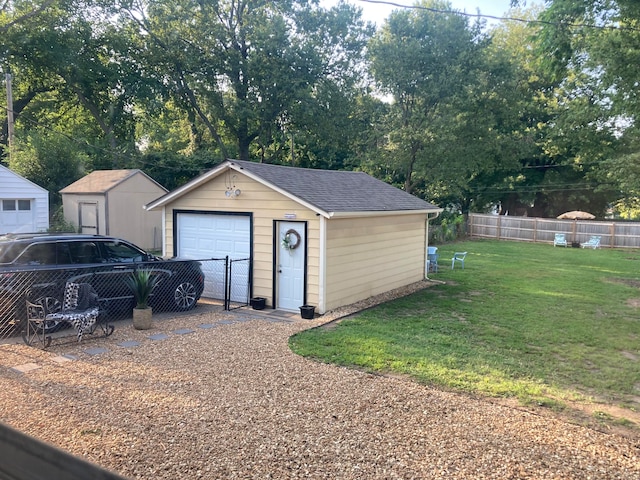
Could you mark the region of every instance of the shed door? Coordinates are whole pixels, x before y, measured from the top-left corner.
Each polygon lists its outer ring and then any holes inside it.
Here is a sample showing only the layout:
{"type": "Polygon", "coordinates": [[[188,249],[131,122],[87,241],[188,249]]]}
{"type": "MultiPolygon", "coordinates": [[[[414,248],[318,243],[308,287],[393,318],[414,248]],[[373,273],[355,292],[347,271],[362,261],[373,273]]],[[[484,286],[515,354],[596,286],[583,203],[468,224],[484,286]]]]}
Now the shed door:
{"type": "Polygon", "coordinates": [[[79,202],[78,209],[80,233],[87,234],[100,234],[98,223],[99,221],[98,202],[79,202]]]}
{"type": "Polygon", "coordinates": [[[305,303],[305,278],[306,244],[305,224],[300,222],[279,222],[279,239],[277,280],[277,300],[276,304],[279,309],[294,311],[305,303]],[[285,244],[291,241],[290,247],[296,248],[287,248],[285,244]],[[288,237],[288,242],[283,242],[284,237],[288,237]]]}
{"type": "MultiPolygon", "coordinates": [[[[250,217],[246,215],[235,215],[192,213],[178,213],[177,218],[177,256],[182,258],[197,259],[201,260],[215,258],[221,259],[227,256],[231,259],[243,259],[250,258],[250,217]]],[[[204,297],[219,299],[224,299],[224,262],[203,262],[203,269],[205,274],[204,297]]],[[[248,269],[234,268],[232,301],[245,301],[248,297],[248,269]]]]}

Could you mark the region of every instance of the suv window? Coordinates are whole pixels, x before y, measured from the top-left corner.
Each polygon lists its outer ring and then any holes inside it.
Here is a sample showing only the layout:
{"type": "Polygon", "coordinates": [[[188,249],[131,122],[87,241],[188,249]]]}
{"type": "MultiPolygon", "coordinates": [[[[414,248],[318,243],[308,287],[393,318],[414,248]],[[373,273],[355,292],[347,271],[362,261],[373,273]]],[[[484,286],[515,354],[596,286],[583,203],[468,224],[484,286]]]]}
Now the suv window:
{"type": "Polygon", "coordinates": [[[56,247],[55,243],[37,243],[28,246],[20,256],[16,259],[15,263],[22,265],[56,265],[56,247]]]}
{"type": "Polygon", "coordinates": [[[69,253],[71,257],[71,263],[76,264],[84,264],[101,263],[102,261],[98,248],[95,242],[79,241],[77,242],[68,242],[69,253]]]}
{"type": "Polygon", "coordinates": [[[24,245],[19,243],[6,243],[0,245],[0,263],[10,263],[14,261],[17,255],[24,249],[24,245]]]}
{"type": "Polygon", "coordinates": [[[107,262],[141,262],[146,260],[146,255],[141,251],[125,243],[119,242],[108,241],[106,242],[102,242],[102,246],[104,251],[104,256],[107,262]]]}

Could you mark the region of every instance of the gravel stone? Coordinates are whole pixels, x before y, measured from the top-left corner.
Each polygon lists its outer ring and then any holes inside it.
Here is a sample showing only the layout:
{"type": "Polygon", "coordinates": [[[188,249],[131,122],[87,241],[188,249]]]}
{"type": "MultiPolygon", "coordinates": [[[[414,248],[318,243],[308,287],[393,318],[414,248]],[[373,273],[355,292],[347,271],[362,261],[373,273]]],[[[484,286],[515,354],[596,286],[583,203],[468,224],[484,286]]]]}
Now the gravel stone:
{"type": "Polygon", "coordinates": [[[164,318],[155,316],[153,330],[142,332],[120,322],[111,338],[87,338],[80,344],[56,340],[47,352],[16,343],[0,345],[0,421],[132,479],[470,479],[640,479],[640,437],[602,432],[534,411],[419,385],[408,380],[365,373],[298,357],[288,349],[288,338],[296,332],[334,320],[402,294],[427,287],[429,282],[421,283],[344,308],[313,320],[302,320],[297,314],[273,323],[269,310],[257,312],[248,308],[226,313],[216,306],[202,313],[164,318]],[[42,367],[20,373],[12,367],[35,363],[42,367]],[[94,356],[84,353],[90,348],[105,348],[105,352],[94,356]],[[167,336],[165,341],[150,341],[149,334],[167,336]],[[177,330],[194,330],[190,335],[175,335],[177,330]],[[120,347],[125,342],[139,342],[139,346],[120,347]],[[73,361],[55,361],[61,354],[73,361]]]}

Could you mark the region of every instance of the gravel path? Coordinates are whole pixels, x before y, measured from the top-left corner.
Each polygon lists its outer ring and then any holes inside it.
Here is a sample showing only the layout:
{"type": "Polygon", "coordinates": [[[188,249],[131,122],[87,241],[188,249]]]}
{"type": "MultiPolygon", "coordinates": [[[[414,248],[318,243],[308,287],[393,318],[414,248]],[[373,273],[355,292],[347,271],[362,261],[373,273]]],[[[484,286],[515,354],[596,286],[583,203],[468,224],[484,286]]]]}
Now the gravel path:
{"type": "Polygon", "coordinates": [[[290,352],[286,340],[295,332],[326,322],[329,317],[313,321],[257,314],[249,310],[228,314],[217,309],[196,315],[156,321],[153,331],[140,332],[121,324],[110,338],[88,339],[79,346],[72,343],[56,344],[46,352],[18,344],[0,345],[0,421],[130,478],[151,479],[319,478],[336,479],[640,479],[640,439],[599,432],[531,412],[414,384],[405,380],[378,376],[305,360],[290,352]],[[166,339],[150,340],[149,335],[165,333],[166,339]],[[105,348],[103,353],[89,355],[94,348],[105,348]],[[136,346],[122,346],[127,341],[139,342],[136,346]]]}

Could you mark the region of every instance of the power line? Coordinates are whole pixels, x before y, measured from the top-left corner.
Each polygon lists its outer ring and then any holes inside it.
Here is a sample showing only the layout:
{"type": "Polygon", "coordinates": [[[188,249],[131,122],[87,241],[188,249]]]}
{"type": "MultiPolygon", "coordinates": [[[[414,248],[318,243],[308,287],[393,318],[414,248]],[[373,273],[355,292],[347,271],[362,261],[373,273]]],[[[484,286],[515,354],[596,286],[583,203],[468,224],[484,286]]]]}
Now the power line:
{"type": "Polygon", "coordinates": [[[535,19],[533,20],[516,17],[498,16],[476,13],[475,14],[457,10],[447,10],[434,8],[421,5],[407,5],[385,0],[357,0],[359,2],[397,7],[401,9],[412,10],[423,10],[439,14],[456,15],[473,18],[480,18],[501,21],[510,21],[528,24],[534,24],[547,25],[559,27],[588,28],[593,29],[607,30],[628,31],[640,32],[640,28],[617,25],[600,25],[585,23],[561,22],[555,22],[535,19]]]}

